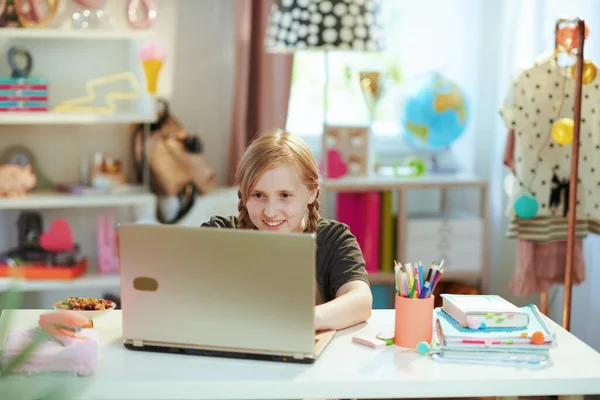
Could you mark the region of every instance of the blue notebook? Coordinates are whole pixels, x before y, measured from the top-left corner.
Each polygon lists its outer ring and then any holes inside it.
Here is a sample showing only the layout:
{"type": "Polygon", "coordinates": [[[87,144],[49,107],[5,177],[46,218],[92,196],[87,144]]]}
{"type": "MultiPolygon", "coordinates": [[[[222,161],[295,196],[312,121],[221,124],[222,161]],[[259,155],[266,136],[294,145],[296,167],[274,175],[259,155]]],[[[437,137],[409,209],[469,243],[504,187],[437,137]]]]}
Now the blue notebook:
{"type": "Polygon", "coordinates": [[[483,341],[490,340],[500,341],[502,343],[491,343],[494,344],[530,344],[532,336],[536,332],[540,332],[544,335],[545,343],[553,343],[555,340],[555,335],[550,328],[536,306],[534,304],[520,308],[529,315],[529,325],[525,328],[495,327],[479,329],[474,330],[467,327],[462,326],[448,314],[440,308],[435,308],[436,324],[436,328],[439,334],[446,343],[457,343],[474,344],[479,338],[483,341]]]}

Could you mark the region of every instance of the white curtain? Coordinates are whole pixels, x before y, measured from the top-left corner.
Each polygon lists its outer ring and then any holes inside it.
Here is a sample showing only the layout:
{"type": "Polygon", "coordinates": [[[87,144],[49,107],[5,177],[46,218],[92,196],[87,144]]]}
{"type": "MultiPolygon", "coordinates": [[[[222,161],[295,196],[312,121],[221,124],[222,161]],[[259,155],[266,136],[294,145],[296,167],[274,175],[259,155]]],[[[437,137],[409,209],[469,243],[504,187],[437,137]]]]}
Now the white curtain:
{"type": "MultiPolygon", "coordinates": [[[[502,295],[519,304],[538,301],[539,297],[525,298],[513,298],[508,291],[508,285],[514,269],[516,257],[516,241],[503,238],[507,221],[503,214],[507,200],[503,188],[503,181],[506,171],[502,164],[506,130],[498,114],[498,110],[507,92],[512,79],[520,68],[530,65],[535,57],[541,53],[552,49],[554,45],[554,26],[557,19],[563,17],[583,17],[591,30],[584,51],[585,57],[600,64],[600,2],[596,0],[533,0],[529,1],[515,0],[491,1],[471,0],[449,1],[478,23],[465,23],[456,29],[468,30],[476,43],[474,55],[459,51],[464,68],[463,80],[474,79],[476,84],[470,84],[474,120],[468,140],[463,140],[455,152],[472,163],[472,169],[489,178],[492,223],[491,230],[491,265],[490,288],[492,292],[502,295]],[[473,64],[477,66],[473,75],[473,64]]],[[[584,253],[586,265],[586,281],[573,289],[571,332],[594,348],[600,351],[600,321],[600,305],[600,297],[591,296],[600,290],[600,240],[594,234],[584,241],[584,253]]],[[[562,285],[558,285],[550,291],[550,316],[561,325],[563,306],[562,285]]]]}

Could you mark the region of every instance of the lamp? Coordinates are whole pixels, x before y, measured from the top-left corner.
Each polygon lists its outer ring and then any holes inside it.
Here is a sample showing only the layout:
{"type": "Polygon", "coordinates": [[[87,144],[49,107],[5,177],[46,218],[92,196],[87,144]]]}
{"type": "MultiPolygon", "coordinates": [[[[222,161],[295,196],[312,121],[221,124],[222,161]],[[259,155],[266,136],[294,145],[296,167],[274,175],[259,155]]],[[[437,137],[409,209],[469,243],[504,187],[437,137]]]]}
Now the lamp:
{"type": "MultiPolygon", "coordinates": [[[[327,122],[328,76],[328,52],[332,50],[353,51],[381,51],[386,49],[383,15],[381,4],[381,0],[274,0],[271,9],[265,37],[265,50],[270,53],[285,54],[301,50],[321,50],[325,52],[324,57],[325,73],[323,113],[323,129],[327,122]]],[[[327,178],[327,147],[322,134],[323,162],[323,173],[327,178]]]]}

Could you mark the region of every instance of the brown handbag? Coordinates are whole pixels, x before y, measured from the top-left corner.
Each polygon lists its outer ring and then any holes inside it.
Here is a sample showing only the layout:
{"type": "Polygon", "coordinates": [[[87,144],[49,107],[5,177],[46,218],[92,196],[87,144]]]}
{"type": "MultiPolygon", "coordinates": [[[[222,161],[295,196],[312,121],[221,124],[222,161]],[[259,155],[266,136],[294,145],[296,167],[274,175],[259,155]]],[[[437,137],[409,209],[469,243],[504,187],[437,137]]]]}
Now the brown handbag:
{"type": "MultiPolygon", "coordinates": [[[[151,187],[153,192],[160,196],[179,196],[182,204],[185,204],[179,214],[185,213],[193,204],[193,197],[198,194],[204,194],[210,192],[216,184],[216,173],[202,153],[202,144],[197,136],[190,135],[178,119],[171,114],[167,102],[163,99],[159,100],[162,106],[158,121],[150,126],[150,132],[147,145],[151,187]]],[[[133,140],[133,151],[138,182],[142,182],[141,153],[141,146],[143,131],[143,125],[137,125],[134,131],[133,140]]],[[[184,215],[178,215],[174,220],[178,220],[184,215]]]]}

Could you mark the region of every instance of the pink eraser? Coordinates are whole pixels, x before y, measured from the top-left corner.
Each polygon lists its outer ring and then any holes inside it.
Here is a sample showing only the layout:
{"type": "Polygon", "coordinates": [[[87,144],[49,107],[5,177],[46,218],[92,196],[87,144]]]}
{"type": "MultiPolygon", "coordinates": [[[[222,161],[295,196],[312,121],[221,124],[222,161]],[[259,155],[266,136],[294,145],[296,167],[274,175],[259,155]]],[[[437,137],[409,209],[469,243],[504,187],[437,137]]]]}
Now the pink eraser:
{"type": "Polygon", "coordinates": [[[352,338],[352,342],[367,346],[376,349],[382,348],[386,347],[386,343],[382,340],[379,339],[374,336],[355,336],[352,338]]]}

